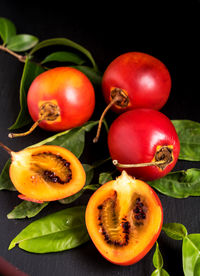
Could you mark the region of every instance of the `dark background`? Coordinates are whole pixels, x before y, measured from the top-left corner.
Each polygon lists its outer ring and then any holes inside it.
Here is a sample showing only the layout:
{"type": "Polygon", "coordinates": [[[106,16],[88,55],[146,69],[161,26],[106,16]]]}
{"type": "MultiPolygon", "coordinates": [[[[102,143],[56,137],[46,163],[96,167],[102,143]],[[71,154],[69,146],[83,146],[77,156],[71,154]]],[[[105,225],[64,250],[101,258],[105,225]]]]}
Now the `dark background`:
{"type": "MultiPolygon", "coordinates": [[[[139,51],[148,53],[158,58],[168,67],[172,78],[172,88],[170,97],[166,105],[161,111],[171,119],[188,119],[200,122],[199,105],[199,73],[200,55],[199,51],[200,9],[200,1],[159,1],[132,1],[110,2],[94,1],[90,4],[86,2],[79,2],[70,3],[65,1],[64,5],[55,1],[50,2],[40,1],[29,2],[1,0],[0,5],[0,16],[6,17],[15,23],[18,33],[28,33],[37,36],[41,41],[48,38],[61,37],[69,38],[87,48],[92,54],[99,68],[103,72],[108,64],[117,56],[128,51],[139,51]]],[[[31,276],[42,275],[52,276],[57,275],[126,275],[149,276],[153,270],[152,259],[154,248],[137,264],[127,267],[122,267],[111,264],[102,257],[90,241],[79,247],[65,252],[40,255],[28,253],[21,250],[17,247],[10,251],[7,249],[11,240],[27,225],[35,219],[63,208],[59,203],[53,203],[44,209],[36,218],[23,220],[8,220],[6,216],[20,201],[15,192],[0,191],[0,255],[31,276]]],[[[42,140],[50,134],[38,129],[29,137],[13,140],[7,139],[8,127],[12,125],[16,118],[19,110],[19,87],[23,66],[19,61],[5,53],[0,52],[0,140],[14,150],[18,150],[42,140]]],[[[179,222],[185,225],[189,233],[200,233],[200,202],[198,197],[192,197],[185,199],[174,199],[158,193],[164,208],[164,222],[179,222]]],[[[173,241],[162,232],[158,240],[164,261],[164,267],[171,276],[182,276],[181,241],[173,241]]],[[[102,148],[106,143],[101,141],[96,145],[92,145],[91,138],[92,133],[86,137],[87,146],[88,150],[84,153],[82,159],[95,159],[97,155],[101,156],[102,148]]],[[[200,168],[200,163],[179,161],[175,169],[184,169],[194,167],[200,168]]],[[[97,89],[97,97],[96,114],[102,110],[104,103],[101,97],[101,91],[97,89]]],[[[1,150],[0,169],[2,169],[8,157],[5,152],[1,150]]],[[[86,193],[74,205],[86,203],[90,195],[86,193]]],[[[110,121],[116,116],[110,112],[108,116],[110,121]]]]}

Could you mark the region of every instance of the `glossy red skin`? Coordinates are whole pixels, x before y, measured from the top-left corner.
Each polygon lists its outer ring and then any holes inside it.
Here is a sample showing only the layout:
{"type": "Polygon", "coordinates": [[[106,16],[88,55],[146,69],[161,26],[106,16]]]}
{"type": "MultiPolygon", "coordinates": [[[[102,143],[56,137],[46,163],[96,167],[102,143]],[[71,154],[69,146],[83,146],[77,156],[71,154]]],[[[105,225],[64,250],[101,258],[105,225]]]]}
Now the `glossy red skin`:
{"type": "Polygon", "coordinates": [[[29,89],[27,97],[27,101],[29,112],[33,120],[37,121],[39,117],[39,102],[55,100],[58,104],[60,111],[61,115],[59,120],[54,122],[42,121],[39,126],[45,130],[54,131],[61,131],[82,125],[89,120],[93,113],[95,105],[95,96],[94,89],[89,79],[83,73],[78,70],[74,68],[68,67],[60,67],[51,69],[39,75],[32,83],[29,89]]]}
{"type": "Polygon", "coordinates": [[[170,94],[171,86],[171,78],[168,70],[162,62],[156,58],[150,55],[144,53],[136,52],[129,52],[119,56],[110,63],[107,68],[103,76],[102,83],[102,89],[105,100],[108,104],[111,99],[111,91],[113,87],[118,88],[125,90],[128,96],[130,101],[128,106],[124,108],[116,107],[116,105],[112,106],[112,110],[118,113],[137,108],[151,108],[156,110],[160,110],[164,106],[167,101],[170,94]]]}
{"type": "Polygon", "coordinates": [[[157,146],[173,146],[173,161],[162,170],[155,166],[125,169],[127,173],[137,178],[147,181],[154,180],[162,177],[171,171],[177,162],[180,150],[180,145],[178,136],[174,127],[170,120],[162,113],[158,111],[149,109],[137,109],[128,111],[120,115],[111,125],[108,135],[108,147],[112,160],[117,159],[119,163],[128,164],[134,164],[152,162],[155,154],[157,146]]]}

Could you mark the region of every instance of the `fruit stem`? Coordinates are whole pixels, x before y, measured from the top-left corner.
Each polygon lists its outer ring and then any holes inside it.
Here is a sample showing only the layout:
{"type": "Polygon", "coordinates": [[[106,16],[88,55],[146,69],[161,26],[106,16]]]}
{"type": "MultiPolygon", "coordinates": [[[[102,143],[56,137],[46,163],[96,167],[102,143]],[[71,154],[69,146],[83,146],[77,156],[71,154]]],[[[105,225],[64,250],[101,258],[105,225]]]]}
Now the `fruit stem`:
{"type": "Polygon", "coordinates": [[[115,95],[107,106],[104,110],[99,120],[98,128],[97,131],[96,136],[93,140],[93,144],[94,143],[98,142],[100,134],[103,121],[104,118],[107,112],[112,106],[118,102],[123,102],[125,98],[127,101],[128,96],[124,95],[126,94],[124,93],[119,89],[116,93],[115,95]]]}
{"type": "Polygon", "coordinates": [[[6,151],[8,151],[6,152],[10,155],[12,155],[12,153],[13,151],[2,143],[0,141],[0,146],[6,151]]]}
{"type": "Polygon", "coordinates": [[[45,103],[41,105],[39,112],[39,118],[32,126],[29,130],[23,133],[9,133],[8,136],[9,138],[13,138],[20,137],[28,135],[33,132],[33,131],[43,120],[52,121],[56,120],[60,115],[60,110],[57,104],[50,102],[45,102],[45,103]]]}
{"type": "Polygon", "coordinates": [[[23,56],[16,53],[12,51],[6,47],[2,45],[0,45],[0,50],[2,50],[17,58],[19,61],[24,62],[25,62],[26,58],[26,56],[23,56]]]}
{"type": "Polygon", "coordinates": [[[40,123],[43,119],[40,119],[38,120],[33,124],[29,130],[23,133],[9,133],[8,136],[9,138],[13,138],[26,136],[30,134],[40,123]]]}
{"type": "Polygon", "coordinates": [[[144,163],[132,164],[122,164],[117,161],[119,160],[114,160],[112,161],[115,166],[122,168],[132,168],[143,167],[152,166],[156,166],[166,163],[166,160],[162,160],[151,162],[144,163]]]}

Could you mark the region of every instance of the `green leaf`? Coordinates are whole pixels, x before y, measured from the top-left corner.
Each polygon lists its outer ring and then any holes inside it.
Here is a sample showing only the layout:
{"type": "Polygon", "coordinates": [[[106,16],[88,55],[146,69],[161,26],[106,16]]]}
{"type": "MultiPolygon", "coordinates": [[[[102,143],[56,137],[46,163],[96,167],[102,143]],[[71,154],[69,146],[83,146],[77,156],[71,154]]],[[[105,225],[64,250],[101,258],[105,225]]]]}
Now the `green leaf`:
{"type": "Polygon", "coordinates": [[[100,186],[100,184],[91,184],[89,185],[85,186],[84,185],[83,190],[89,190],[96,191],[100,186]]]}
{"type": "Polygon", "coordinates": [[[178,134],[180,142],[180,150],[179,159],[191,161],[200,161],[200,123],[189,120],[171,120],[174,125],[178,134]]]}
{"type": "Polygon", "coordinates": [[[200,275],[200,259],[199,257],[196,261],[194,269],[194,275],[200,275]]]}
{"type": "Polygon", "coordinates": [[[74,248],[88,241],[89,237],[85,224],[85,206],[79,206],[62,210],[37,220],[31,223],[16,236],[10,243],[9,250],[13,248],[17,243],[20,248],[25,250],[29,252],[38,253],[58,252],[74,248]]]}
{"type": "Polygon", "coordinates": [[[13,51],[18,52],[23,52],[29,50],[35,46],[38,42],[39,41],[38,38],[32,35],[26,34],[17,34],[17,35],[10,37],[7,44],[7,48],[13,51]]]}
{"type": "Polygon", "coordinates": [[[99,184],[103,185],[104,184],[109,181],[113,180],[111,173],[105,172],[104,172],[100,174],[99,177],[99,184]]]}
{"type": "Polygon", "coordinates": [[[183,240],[187,235],[187,231],[184,225],[183,225],[179,223],[167,223],[163,225],[162,230],[171,238],[177,240],[183,240]]]}
{"type": "Polygon", "coordinates": [[[7,43],[10,38],[16,34],[16,30],[15,26],[12,21],[9,20],[5,18],[1,17],[0,18],[0,36],[2,39],[5,45],[7,43]]]}
{"type": "Polygon", "coordinates": [[[153,264],[156,269],[155,269],[151,275],[152,276],[169,276],[168,272],[164,269],[163,268],[163,259],[160,251],[159,248],[158,242],[156,242],[156,249],[153,256],[153,264]]]}
{"type": "Polygon", "coordinates": [[[37,76],[43,72],[44,72],[44,70],[39,64],[35,63],[28,59],[26,59],[26,60],[20,85],[20,111],[18,116],[15,122],[9,129],[12,130],[23,127],[24,126],[32,122],[32,120],[29,114],[27,104],[27,93],[30,86],[32,82],[36,77],[37,76]]]}
{"type": "Polygon", "coordinates": [[[185,171],[184,170],[180,171],[172,172],[160,179],[154,181],[148,182],[149,184],[160,192],[168,196],[176,198],[186,198],[190,196],[200,196],[200,169],[192,168],[185,171]]]}
{"type": "Polygon", "coordinates": [[[26,218],[31,218],[37,215],[42,209],[48,205],[48,202],[42,203],[43,204],[37,203],[36,203],[28,201],[23,201],[23,202],[16,206],[7,216],[8,219],[22,219],[28,217],[26,218]]]}
{"type": "Polygon", "coordinates": [[[84,190],[82,188],[80,191],[75,194],[65,198],[59,200],[60,203],[63,204],[69,204],[73,202],[77,199],[83,194],[84,190]]]}
{"type": "Polygon", "coordinates": [[[71,52],[63,51],[58,51],[60,52],[56,52],[52,53],[45,58],[41,63],[42,64],[49,62],[55,61],[60,62],[69,62],[80,65],[84,63],[86,61],[77,54],[71,52]]]}
{"type": "Polygon", "coordinates": [[[162,267],[161,271],[160,269],[156,269],[151,275],[152,276],[169,276],[168,272],[164,269],[162,267]]]}
{"type": "Polygon", "coordinates": [[[102,80],[102,76],[100,72],[94,69],[87,66],[79,65],[75,66],[72,67],[75,68],[82,72],[83,73],[89,78],[92,83],[98,85],[98,86],[101,85],[102,80]]]}
{"type": "Polygon", "coordinates": [[[197,234],[190,234],[185,237],[183,241],[182,250],[183,265],[184,275],[187,276],[196,276],[200,275],[200,234],[196,233],[197,234]]]}
{"type": "Polygon", "coordinates": [[[56,145],[61,146],[68,149],[69,150],[78,158],[80,157],[84,149],[85,143],[85,133],[90,131],[94,126],[98,124],[98,121],[90,121],[86,123],[83,126],[75,128],[62,132],[56,134],[32,146],[38,146],[46,144],[49,145],[56,145]]]}
{"type": "Polygon", "coordinates": [[[9,174],[9,170],[11,162],[11,159],[9,159],[6,163],[0,175],[0,190],[5,190],[16,191],[16,190],[10,179],[9,174]]]}
{"type": "Polygon", "coordinates": [[[39,43],[31,50],[30,55],[32,55],[38,51],[39,50],[45,47],[60,45],[70,47],[77,50],[82,53],[89,59],[92,64],[94,69],[97,70],[97,66],[91,54],[87,49],[80,45],[66,38],[51,38],[53,39],[48,39],[43,41],[39,43]]]}
{"type": "Polygon", "coordinates": [[[158,242],[156,242],[156,249],[153,256],[153,264],[155,268],[160,269],[163,267],[163,259],[160,251],[159,248],[158,242]]]}

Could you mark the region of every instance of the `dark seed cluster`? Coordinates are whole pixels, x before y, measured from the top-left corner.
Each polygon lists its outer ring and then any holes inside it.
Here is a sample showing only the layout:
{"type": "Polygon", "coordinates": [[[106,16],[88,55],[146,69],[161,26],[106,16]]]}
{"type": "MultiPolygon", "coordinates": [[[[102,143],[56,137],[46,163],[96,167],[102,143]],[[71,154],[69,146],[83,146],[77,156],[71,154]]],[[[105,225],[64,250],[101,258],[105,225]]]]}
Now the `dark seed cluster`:
{"type": "Polygon", "coordinates": [[[48,181],[50,181],[54,183],[65,184],[66,182],[61,180],[59,176],[56,176],[55,172],[53,172],[49,170],[45,170],[44,173],[45,179],[48,181]]]}
{"type": "Polygon", "coordinates": [[[126,218],[124,218],[123,217],[122,222],[123,233],[125,233],[124,240],[125,238],[125,242],[124,245],[127,245],[129,240],[130,229],[130,225],[129,220],[128,222],[126,218]]]}
{"type": "Polygon", "coordinates": [[[130,224],[125,217],[124,219],[123,217],[121,224],[123,231],[122,233],[124,234],[122,241],[117,240],[113,240],[109,235],[105,229],[105,228],[102,221],[102,217],[101,213],[103,209],[103,204],[102,204],[97,207],[97,208],[99,211],[98,219],[99,223],[98,224],[101,228],[103,237],[104,235],[104,239],[107,243],[108,244],[113,245],[117,247],[122,247],[128,245],[129,240],[130,228],[130,224]]]}
{"type": "Polygon", "coordinates": [[[146,219],[146,217],[144,205],[141,201],[142,200],[138,197],[136,200],[135,205],[135,207],[133,211],[135,215],[134,214],[134,218],[138,221],[146,219]]]}
{"type": "Polygon", "coordinates": [[[58,155],[56,155],[56,158],[62,162],[64,164],[62,165],[68,168],[70,167],[70,163],[63,158],[62,156],[58,155]]]}
{"type": "Polygon", "coordinates": [[[34,155],[40,157],[44,156],[54,158],[58,163],[62,163],[62,165],[66,171],[66,175],[64,180],[63,180],[54,172],[50,170],[44,170],[43,173],[45,180],[50,182],[62,184],[68,183],[72,178],[72,172],[70,168],[70,163],[61,156],[57,154],[54,154],[50,152],[44,152],[34,155]]]}

